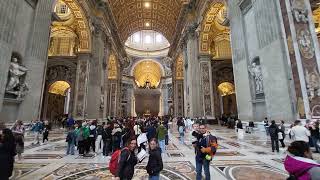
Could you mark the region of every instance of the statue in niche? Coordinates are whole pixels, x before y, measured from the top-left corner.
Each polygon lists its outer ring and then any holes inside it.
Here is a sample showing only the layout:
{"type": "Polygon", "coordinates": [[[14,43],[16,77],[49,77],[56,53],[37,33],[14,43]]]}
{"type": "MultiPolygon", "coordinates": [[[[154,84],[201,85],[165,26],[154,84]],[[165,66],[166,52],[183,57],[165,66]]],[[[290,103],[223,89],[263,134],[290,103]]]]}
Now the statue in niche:
{"type": "Polygon", "coordinates": [[[104,109],[104,95],[101,95],[100,98],[100,109],[104,109]]]}
{"type": "Polygon", "coordinates": [[[254,78],[255,82],[255,90],[256,94],[262,94],[263,92],[263,79],[262,75],[261,66],[256,63],[257,62],[252,62],[251,66],[248,67],[248,69],[250,73],[254,78]]]}
{"type": "Polygon", "coordinates": [[[306,29],[301,29],[300,31],[299,29],[297,36],[298,34],[297,41],[298,39],[299,48],[300,50],[302,55],[306,58],[310,59],[314,57],[314,48],[310,31],[306,29]]]}
{"type": "Polygon", "coordinates": [[[316,66],[312,72],[309,72],[306,68],[306,77],[307,89],[309,97],[309,100],[311,100],[317,96],[320,96],[320,77],[318,72],[316,66]]]}
{"type": "Polygon", "coordinates": [[[172,74],[171,65],[172,67],[172,58],[168,57],[164,57],[162,60],[162,63],[164,67],[165,71],[165,76],[171,76],[172,74]]]}
{"type": "Polygon", "coordinates": [[[17,99],[20,99],[24,97],[27,93],[29,89],[29,86],[21,79],[27,74],[25,73],[29,70],[27,68],[19,64],[18,59],[15,57],[13,57],[11,63],[10,62],[9,72],[8,83],[7,83],[5,92],[8,94],[12,94],[17,96],[17,99]]]}

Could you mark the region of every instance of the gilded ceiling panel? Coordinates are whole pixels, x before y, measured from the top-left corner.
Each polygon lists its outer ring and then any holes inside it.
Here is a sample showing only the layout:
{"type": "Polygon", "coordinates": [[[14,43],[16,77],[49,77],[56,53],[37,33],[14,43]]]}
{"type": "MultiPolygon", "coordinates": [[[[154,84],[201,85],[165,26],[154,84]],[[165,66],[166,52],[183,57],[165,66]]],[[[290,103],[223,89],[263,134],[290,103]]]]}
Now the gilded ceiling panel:
{"type": "Polygon", "coordinates": [[[116,21],[120,36],[123,42],[125,42],[129,36],[135,32],[142,30],[153,30],[157,31],[161,33],[171,42],[172,42],[175,31],[178,18],[183,5],[189,2],[189,0],[108,0],[112,10],[114,17],[116,21]]]}

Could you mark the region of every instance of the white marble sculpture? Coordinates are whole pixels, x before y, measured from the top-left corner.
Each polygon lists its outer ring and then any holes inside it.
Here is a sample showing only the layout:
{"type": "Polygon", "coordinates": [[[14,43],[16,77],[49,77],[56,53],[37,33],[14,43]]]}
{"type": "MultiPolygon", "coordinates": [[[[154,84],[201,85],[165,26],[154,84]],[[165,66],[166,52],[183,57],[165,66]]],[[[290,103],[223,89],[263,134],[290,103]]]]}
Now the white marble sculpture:
{"type": "Polygon", "coordinates": [[[8,82],[6,88],[6,93],[11,94],[17,95],[18,100],[19,99],[23,97],[27,92],[29,90],[29,86],[26,83],[22,82],[21,82],[20,78],[25,75],[28,70],[27,68],[19,64],[17,58],[13,57],[11,63],[10,62],[9,73],[8,82]]]}
{"type": "Polygon", "coordinates": [[[261,66],[256,64],[254,61],[248,68],[248,69],[250,73],[254,78],[255,82],[255,88],[256,94],[262,94],[263,92],[263,79],[262,75],[261,66]]]}

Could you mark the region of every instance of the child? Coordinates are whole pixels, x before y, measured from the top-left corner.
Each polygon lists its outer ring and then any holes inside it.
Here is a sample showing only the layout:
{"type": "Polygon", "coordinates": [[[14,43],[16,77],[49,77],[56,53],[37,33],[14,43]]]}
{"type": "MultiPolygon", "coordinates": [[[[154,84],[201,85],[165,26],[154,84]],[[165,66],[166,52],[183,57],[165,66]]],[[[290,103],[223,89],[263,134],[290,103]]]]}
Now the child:
{"type": "Polygon", "coordinates": [[[73,126],[71,126],[66,138],[66,142],[68,143],[67,150],[67,155],[72,154],[70,155],[74,155],[75,144],[76,140],[76,136],[75,127],[73,126]]]}

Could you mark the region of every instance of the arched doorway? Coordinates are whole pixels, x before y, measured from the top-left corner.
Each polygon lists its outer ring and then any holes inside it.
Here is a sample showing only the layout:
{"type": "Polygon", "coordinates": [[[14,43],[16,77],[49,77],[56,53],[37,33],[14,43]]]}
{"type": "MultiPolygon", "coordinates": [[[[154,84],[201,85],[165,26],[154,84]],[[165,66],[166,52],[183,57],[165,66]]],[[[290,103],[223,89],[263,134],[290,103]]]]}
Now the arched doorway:
{"type": "Polygon", "coordinates": [[[68,82],[64,81],[55,81],[49,85],[45,94],[44,110],[44,114],[43,115],[45,120],[47,120],[55,124],[59,123],[59,120],[64,117],[68,115],[71,111],[70,107],[72,94],[71,90],[72,90],[70,85],[68,82]]]}
{"type": "Polygon", "coordinates": [[[235,85],[229,82],[223,82],[218,85],[219,98],[220,102],[220,110],[221,114],[231,115],[235,115],[237,112],[237,108],[235,92],[235,85]]]}

